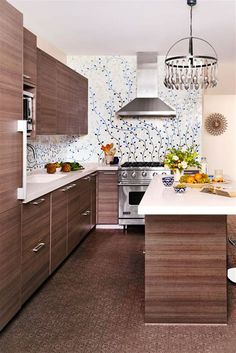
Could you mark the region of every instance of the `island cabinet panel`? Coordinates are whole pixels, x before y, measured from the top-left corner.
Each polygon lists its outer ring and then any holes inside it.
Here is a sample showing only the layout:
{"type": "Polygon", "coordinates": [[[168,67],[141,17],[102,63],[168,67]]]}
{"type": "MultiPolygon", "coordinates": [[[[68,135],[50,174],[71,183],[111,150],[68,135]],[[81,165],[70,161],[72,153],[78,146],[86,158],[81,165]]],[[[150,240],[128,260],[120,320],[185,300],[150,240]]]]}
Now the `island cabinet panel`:
{"type": "Polygon", "coordinates": [[[16,313],[20,309],[21,303],[21,238],[20,217],[21,215],[20,206],[17,207],[0,214],[0,331],[16,313]]]}
{"type": "Polygon", "coordinates": [[[57,134],[57,79],[56,59],[47,54],[43,51],[37,48],[37,77],[38,81],[37,86],[37,117],[36,134],[57,134]]]}
{"type": "Polygon", "coordinates": [[[22,174],[22,134],[17,132],[17,120],[22,120],[22,98],[23,76],[23,15],[6,1],[2,0],[0,3],[0,166],[0,177],[1,181],[0,186],[0,213],[15,207],[20,204],[17,198],[17,188],[21,186],[22,174]]]}
{"type": "Polygon", "coordinates": [[[98,171],[97,190],[97,224],[118,224],[118,175],[117,171],[98,171]]]}
{"type": "Polygon", "coordinates": [[[145,216],[145,323],[227,323],[227,289],[226,266],[226,253],[227,221],[226,216],[145,216]]]}
{"type": "Polygon", "coordinates": [[[37,37],[31,32],[27,29],[25,27],[23,32],[24,40],[24,45],[23,68],[23,72],[24,82],[27,83],[31,83],[35,85],[37,82],[37,37]]]}
{"type": "Polygon", "coordinates": [[[51,202],[51,261],[50,272],[53,272],[63,261],[67,255],[67,215],[68,211],[67,209],[68,205],[67,192],[67,188],[66,187],[58,189],[51,194],[52,199],[51,202]]]}
{"type": "Polygon", "coordinates": [[[46,195],[40,198],[22,206],[22,300],[24,303],[44,281],[49,275],[49,266],[50,244],[50,195],[46,195]]]}

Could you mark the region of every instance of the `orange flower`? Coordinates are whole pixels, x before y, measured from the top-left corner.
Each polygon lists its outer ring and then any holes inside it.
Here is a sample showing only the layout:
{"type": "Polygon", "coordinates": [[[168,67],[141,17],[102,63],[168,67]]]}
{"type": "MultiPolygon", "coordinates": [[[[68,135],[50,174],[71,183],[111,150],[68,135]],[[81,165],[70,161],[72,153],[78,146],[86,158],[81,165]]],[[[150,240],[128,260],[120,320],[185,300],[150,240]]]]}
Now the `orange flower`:
{"type": "Polygon", "coordinates": [[[113,143],[109,144],[104,145],[106,146],[102,145],[101,147],[101,150],[103,150],[105,154],[109,154],[110,151],[113,147],[113,143]]]}

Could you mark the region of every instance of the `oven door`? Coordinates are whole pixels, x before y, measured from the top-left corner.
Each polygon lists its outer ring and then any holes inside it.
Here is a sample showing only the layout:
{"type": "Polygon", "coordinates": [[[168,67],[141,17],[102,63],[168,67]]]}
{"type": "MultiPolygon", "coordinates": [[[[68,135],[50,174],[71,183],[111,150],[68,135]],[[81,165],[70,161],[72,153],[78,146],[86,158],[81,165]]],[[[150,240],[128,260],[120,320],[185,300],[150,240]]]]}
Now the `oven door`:
{"type": "Polygon", "coordinates": [[[119,224],[143,224],[144,222],[144,216],[138,214],[138,206],[140,203],[144,194],[146,191],[148,186],[146,185],[119,185],[119,224]]]}

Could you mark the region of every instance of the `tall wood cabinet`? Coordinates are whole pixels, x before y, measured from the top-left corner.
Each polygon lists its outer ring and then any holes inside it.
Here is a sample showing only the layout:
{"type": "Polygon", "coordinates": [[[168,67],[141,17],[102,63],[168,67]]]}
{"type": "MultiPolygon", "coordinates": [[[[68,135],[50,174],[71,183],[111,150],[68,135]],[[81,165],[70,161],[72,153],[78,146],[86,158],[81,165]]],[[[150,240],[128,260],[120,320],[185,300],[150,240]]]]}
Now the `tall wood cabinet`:
{"type": "Polygon", "coordinates": [[[4,327],[6,324],[20,307],[20,283],[21,279],[20,268],[20,252],[21,248],[20,227],[20,207],[17,198],[17,188],[21,187],[22,173],[22,162],[21,158],[22,148],[22,138],[21,133],[17,133],[17,120],[22,119],[22,98],[23,74],[22,70],[23,64],[23,18],[21,13],[19,12],[5,0],[1,0],[0,3],[0,166],[1,164],[0,173],[0,249],[0,329],[4,327]]]}

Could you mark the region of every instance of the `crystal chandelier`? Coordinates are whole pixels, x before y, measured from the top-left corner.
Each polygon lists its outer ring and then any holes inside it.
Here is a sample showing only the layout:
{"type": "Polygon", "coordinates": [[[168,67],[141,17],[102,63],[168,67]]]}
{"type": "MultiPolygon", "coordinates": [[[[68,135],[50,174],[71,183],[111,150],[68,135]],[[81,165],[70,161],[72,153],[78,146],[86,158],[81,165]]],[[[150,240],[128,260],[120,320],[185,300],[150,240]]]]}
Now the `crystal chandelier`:
{"type": "Polygon", "coordinates": [[[166,73],[164,83],[167,88],[181,90],[191,90],[206,89],[209,87],[215,87],[218,81],[217,76],[217,64],[218,60],[216,51],[212,45],[204,39],[192,36],[192,10],[198,0],[187,0],[187,3],[190,7],[190,36],[179,40],[172,45],[168,51],[165,60],[165,69],[166,73]],[[183,49],[186,54],[183,55],[183,49]],[[205,54],[202,55],[203,49],[205,54]]]}

